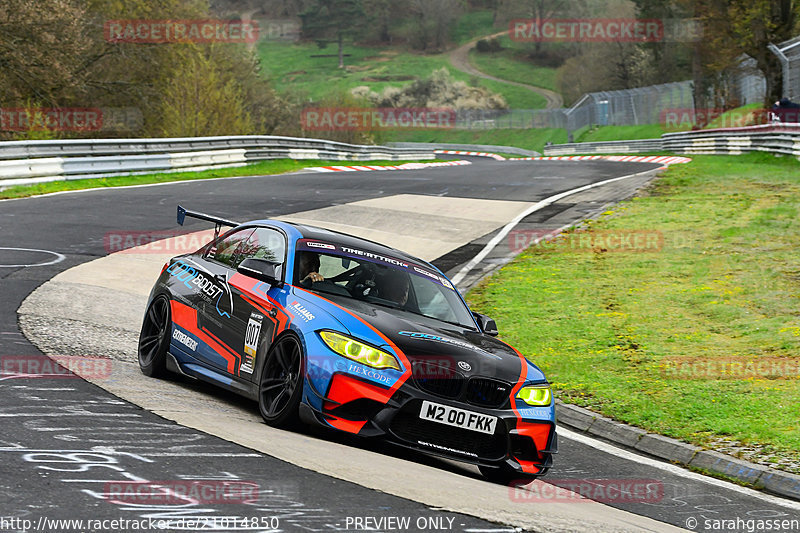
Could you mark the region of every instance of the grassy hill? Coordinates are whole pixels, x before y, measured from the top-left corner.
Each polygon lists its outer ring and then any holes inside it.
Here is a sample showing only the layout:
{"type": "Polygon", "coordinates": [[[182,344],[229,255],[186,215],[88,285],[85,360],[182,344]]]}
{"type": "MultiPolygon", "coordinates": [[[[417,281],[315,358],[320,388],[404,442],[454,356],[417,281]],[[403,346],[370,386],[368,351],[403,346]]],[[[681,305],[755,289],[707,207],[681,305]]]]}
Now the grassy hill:
{"type": "Polygon", "coordinates": [[[470,60],[480,71],[499,78],[540,87],[558,92],[556,81],[556,68],[538,66],[527,59],[528,52],[519,46],[506,36],[502,36],[498,39],[503,47],[502,51],[494,52],[480,53],[473,49],[470,54],[470,60]]]}
{"type": "Polygon", "coordinates": [[[544,107],[546,100],[526,89],[488,80],[473,79],[468,74],[455,70],[450,63],[447,54],[428,55],[413,53],[400,48],[375,47],[352,45],[346,45],[345,69],[339,69],[337,59],[333,57],[313,57],[337,52],[333,45],[321,50],[315,43],[262,42],[257,49],[264,73],[271,79],[277,90],[306,93],[310,99],[319,100],[335,91],[346,92],[357,86],[364,85],[377,92],[389,86],[402,86],[416,79],[426,78],[435,70],[446,67],[456,79],[491,90],[504,96],[510,108],[535,109],[544,107]]]}

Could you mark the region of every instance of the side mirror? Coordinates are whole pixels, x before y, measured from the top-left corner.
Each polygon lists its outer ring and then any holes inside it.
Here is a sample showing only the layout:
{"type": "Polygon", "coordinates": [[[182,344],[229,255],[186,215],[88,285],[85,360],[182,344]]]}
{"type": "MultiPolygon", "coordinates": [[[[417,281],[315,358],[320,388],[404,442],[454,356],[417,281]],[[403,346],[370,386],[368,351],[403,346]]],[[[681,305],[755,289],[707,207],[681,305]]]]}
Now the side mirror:
{"type": "Polygon", "coordinates": [[[487,316],[476,312],[472,312],[472,313],[479,325],[482,332],[488,335],[493,336],[497,336],[499,332],[495,320],[494,320],[487,316]]]}
{"type": "Polygon", "coordinates": [[[271,286],[282,287],[283,283],[279,278],[279,274],[282,264],[263,259],[253,258],[247,258],[242,261],[237,268],[238,272],[246,276],[265,282],[271,286]]]}

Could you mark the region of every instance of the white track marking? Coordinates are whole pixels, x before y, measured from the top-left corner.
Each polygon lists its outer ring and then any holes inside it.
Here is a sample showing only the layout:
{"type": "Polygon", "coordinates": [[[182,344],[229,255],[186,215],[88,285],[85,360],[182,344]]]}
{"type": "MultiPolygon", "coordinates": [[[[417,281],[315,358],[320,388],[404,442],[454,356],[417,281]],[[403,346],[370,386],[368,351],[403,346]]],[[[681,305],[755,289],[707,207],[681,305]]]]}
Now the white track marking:
{"type": "Polygon", "coordinates": [[[43,266],[47,266],[59,263],[65,260],[65,256],[59,253],[47,250],[7,247],[0,247],[0,250],[6,250],[28,252],[36,252],[49,254],[55,256],[53,260],[41,263],[24,265],[10,265],[0,264],[0,268],[19,268],[43,266]]]}
{"type": "Polygon", "coordinates": [[[509,234],[512,229],[521,222],[524,218],[537,211],[567,196],[581,192],[621,180],[639,176],[650,173],[658,169],[654,169],[638,173],[610,179],[569,190],[549,197],[534,204],[525,211],[516,216],[513,220],[503,227],[497,235],[451,279],[452,283],[456,285],[462,281],[469,273],[476,266],[509,234]]]}
{"type": "MultiPolygon", "coordinates": [[[[719,487],[761,500],[771,504],[789,508],[800,512],[800,503],[761,492],[726,481],[696,473],[678,466],[631,452],[610,444],[559,426],[557,432],[559,436],[590,446],[596,449],[623,459],[665,471],[675,475],[719,487]]],[[[543,481],[547,481],[546,476],[543,481]]]]}

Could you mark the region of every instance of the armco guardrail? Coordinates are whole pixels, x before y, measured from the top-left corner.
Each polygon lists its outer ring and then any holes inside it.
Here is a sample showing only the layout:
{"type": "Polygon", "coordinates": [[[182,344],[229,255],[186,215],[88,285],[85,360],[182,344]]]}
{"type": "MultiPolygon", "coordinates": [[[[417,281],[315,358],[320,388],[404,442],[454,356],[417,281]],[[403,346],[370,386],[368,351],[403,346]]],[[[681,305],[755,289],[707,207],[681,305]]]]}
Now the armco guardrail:
{"type": "Polygon", "coordinates": [[[355,145],[326,140],[271,136],[233,136],[225,137],[144,139],[115,139],[0,142],[0,186],[16,185],[58,180],[184,170],[195,170],[245,165],[250,162],[282,158],[362,161],[379,160],[429,160],[435,157],[433,150],[414,148],[397,148],[381,146],[355,145]]]}
{"type": "Polygon", "coordinates": [[[408,148],[438,150],[455,150],[502,153],[511,154],[527,157],[534,157],[542,155],[538,152],[517,147],[494,145],[466,144],[440,143],[424,143],[402,142],[389,142],[388,146],[399,148],[408,148]]]}
{"type": "Polygon", "coordinates": [[[747,152],[758,151],[789,155],[800,158],[800,124],[770,124],[764,125],[735,128],[700,130],[685,132],[668,133],[657,139],[562,144],[545,147],[545,155],[591,154],[596,153],[637,153],[667,151],[682,154],[739,154],[747,152]]]}
{"type": "Polygon", "coordinates": [[[574,143],[548,146],[543,149],[546,156],[598,153],[616,154],[623,153],[633,153],[656,152],[664,150],[661,139],[648,139],[644,140],[574,143]]]}
{"type": "Polygon", "coordinates": [[[733,128],[709,130],[700,130],[688,132],[666,134],[662,136],[665,150],[686,154],[739,154],[747,152],[760,151],[794,156],[800,158],[800,124],[772,124],[739,128],[733,128]]]}

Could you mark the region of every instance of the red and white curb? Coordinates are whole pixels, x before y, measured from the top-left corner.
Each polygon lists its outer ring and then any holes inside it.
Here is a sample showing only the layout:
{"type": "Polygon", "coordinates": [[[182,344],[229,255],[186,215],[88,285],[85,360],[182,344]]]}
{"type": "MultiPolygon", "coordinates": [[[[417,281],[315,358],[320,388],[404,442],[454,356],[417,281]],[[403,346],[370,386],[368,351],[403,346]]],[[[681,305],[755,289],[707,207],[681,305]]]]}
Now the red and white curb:
{"type": "Polygon", "coordinates": [[[304,169],[319,172],[340,172],[363,171],[400,170],[417,170],[430,168],[459,166],[470,165],[472,162],[460,160],[460,161],[435,162],[427,163],[407,163],[396,166],[372,166],[368,165],[358,166],[336,166],[312,167],[304,169]]]}
{"type": "Polygon", "coordinates": [[[692,162],[690,158],[674,156],[657,156],[593,155],[571,156],[546,156],[507,158],[497,154],[484,152],[445,150],[435,150],[434,154],[462,155],[466,155],[478,157],[488,157],[500,161],[525,161],[548,160],[566,160],[575,161],[598,160],[618,161],[627,162],[645,162],[658,163],[666,165],[687,163],[692,162]]]}
{"type": "Polygon", "coordinates": [[[466,155],[478,157],[487,157],[495,159],[499,161],[504,161],[507,159],[500,155],[492,153],[484,152],[465,151],[445,150],[435,150],[434,153],[436,154],[459,155],[466,155]]]}
{"type": "MultiPolygon", "coordinates": [[[[506,158],[497,154],[493,154],[486,152],[474,152],[443,150],[436,150],[435,154],[468,155],[482,157],[490,157],[500,161],[579,161],[600,160],[624,162],[658,163],[667,166],[673,164],[683,164],[691,162],[691,158],[676,156],[644,156],[602,155],[567,156],[545,156],[514,158],[506,158]]],[[[312,167],[305,169],[318,172],[367,171],[394,170],[419,170],[429,168],[471,165],[471,162],[463,160],[452,161],[424,163],[411,162],[396,166],[378,166],[364,165],[312,167]]]]}
{"type": "Polygon", "coordinates": [[[643,162],[658,163],[666,165],[675,164],[682,164],[692,162],[691,158],[675,156],[633,156],[611,155],[587,155],[583,156],[544,156],[508,159],[509,161],[550,160],[571,160],[575,161],[598,160],[602,160],[628,162],[643,162]]]}

